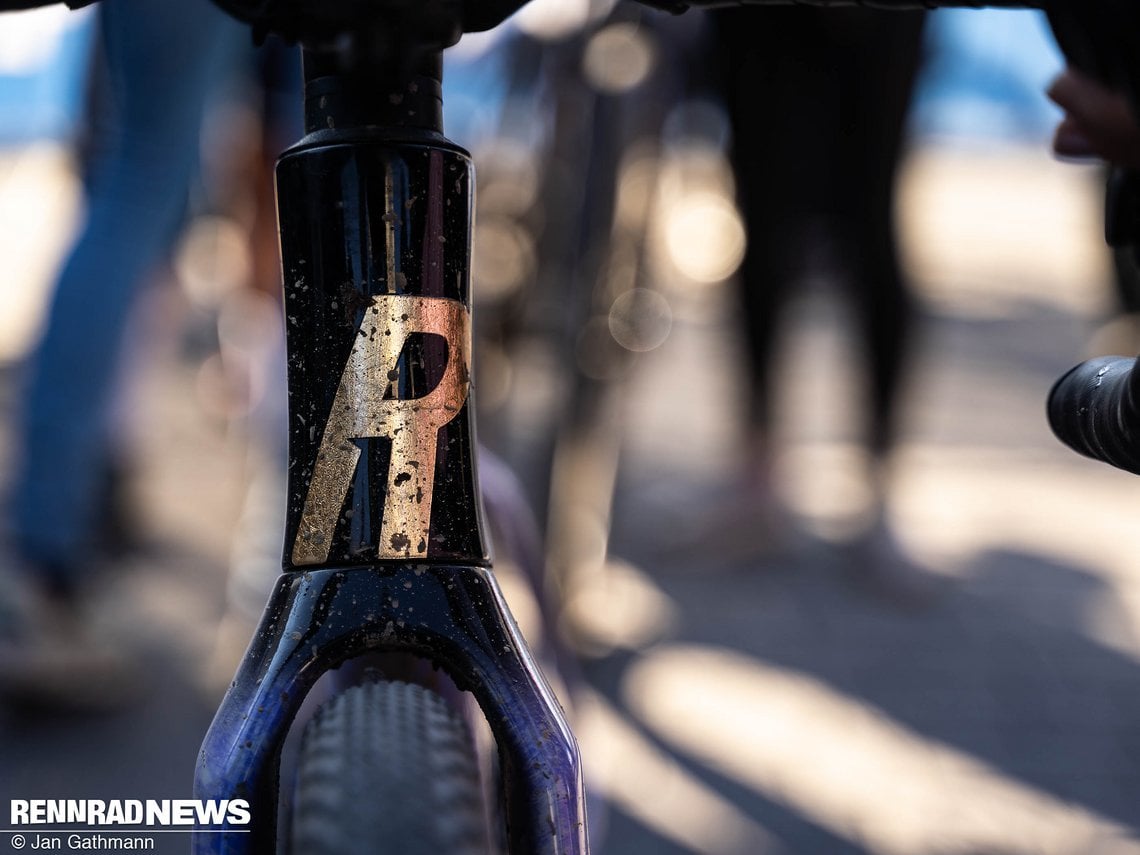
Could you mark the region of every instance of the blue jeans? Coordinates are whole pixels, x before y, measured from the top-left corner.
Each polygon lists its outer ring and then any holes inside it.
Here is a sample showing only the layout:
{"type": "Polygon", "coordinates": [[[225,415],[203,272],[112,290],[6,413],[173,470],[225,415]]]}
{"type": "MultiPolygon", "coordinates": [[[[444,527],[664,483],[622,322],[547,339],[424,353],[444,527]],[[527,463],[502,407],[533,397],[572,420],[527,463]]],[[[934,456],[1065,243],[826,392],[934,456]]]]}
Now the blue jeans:
{"type": "Polygon", "coordinates": [[[31,362],[23,403],[16,472],[10,499],[12,534],[24,558],[43,569],[66,575],[77,572],[94,538],[101,482],[108,459],[108,426],[124,329],[137,295],[172,246],[184,219],[188,190],[198,171],[200,134],[206,103],[251,37],[246,30],[207,2],[170,2],[166,0],[106,0],[101,4],[102,34],[111,95],[110,116],[100,117],[91,154],[85,223],[56,284],[45,331],[31,362]]]}

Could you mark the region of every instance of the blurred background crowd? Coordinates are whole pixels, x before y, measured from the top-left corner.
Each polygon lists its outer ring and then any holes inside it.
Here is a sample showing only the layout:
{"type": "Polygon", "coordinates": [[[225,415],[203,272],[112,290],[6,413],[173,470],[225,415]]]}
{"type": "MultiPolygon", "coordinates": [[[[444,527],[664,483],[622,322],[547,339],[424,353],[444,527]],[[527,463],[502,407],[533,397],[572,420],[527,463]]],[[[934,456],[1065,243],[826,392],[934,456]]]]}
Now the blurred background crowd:
{"type": "MultiPolygon", "coordinates": [[[[899,15],[794,9],[669,16],[603,0],[537,0],[496,32],[466,37],[446,58],[446,132],[473,153],[479,180],[473,268],[480,440],[516,473],[546,535],[547,603],[501,568],[511,604],[531,643],[557,638],[568,706],[585,756],[597,852],[637,853],[1140,853],[1140,586],[1132,477],[1072,456],[1048,436],[1043,401],[1054,378],[1091,353],[1136,353],[1134,273],[1102,243],[1103,167],[1054,161],[1047,142],[1059,115],[1043,92],[1064,64],[1042,18],[1030,12],[958,11],[899,15]]],[[[80,14],[51,9],[0,18],[0,450],[7,521],[0,577],[42,580],[45,621],[79,623],[61,631],[115,642],[88,644],[79,699],[58,655],[0,705],[0,803],[7,798],[186,796],[200,737],[249,637],[280,562],[285,469],[283,353],[269,173],[274,153],[300,134],[297,56],[282,44],[254,51],[245,32],[219,15],[122,14],[143,2],[108,0],[80,14]]]]}

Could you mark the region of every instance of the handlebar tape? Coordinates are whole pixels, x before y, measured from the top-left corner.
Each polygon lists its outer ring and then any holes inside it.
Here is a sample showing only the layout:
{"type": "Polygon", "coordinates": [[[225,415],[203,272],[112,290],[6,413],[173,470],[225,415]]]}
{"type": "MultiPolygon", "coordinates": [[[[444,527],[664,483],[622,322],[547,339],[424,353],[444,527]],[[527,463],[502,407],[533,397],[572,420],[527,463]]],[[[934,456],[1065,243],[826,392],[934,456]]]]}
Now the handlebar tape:
{"type": "Polygon", "coordinates": [[[1047,409],[1050,426],[1060,440],[1077,452],[1135,474],[1140,474],[1140,373],[1136,369],[1138,359],[1121,357],[1101,357],[1078,365],[1057,381],[1049,395],[1047,409]]]}

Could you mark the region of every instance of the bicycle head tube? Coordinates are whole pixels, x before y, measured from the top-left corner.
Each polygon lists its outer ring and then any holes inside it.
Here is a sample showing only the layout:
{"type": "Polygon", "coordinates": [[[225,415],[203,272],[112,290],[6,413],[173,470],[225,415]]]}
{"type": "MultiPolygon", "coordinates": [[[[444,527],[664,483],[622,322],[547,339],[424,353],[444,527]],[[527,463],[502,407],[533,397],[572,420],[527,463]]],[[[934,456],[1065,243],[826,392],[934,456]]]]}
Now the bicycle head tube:
{"type": "Polygon", "coordinates": [[[442,137],[441,54],[428,35],[368,44],[350,41],[333,49],[308,48],[304,51],[306,136],[279,159],[277,181],[289,359],[290,467],[284,562],[287,569],[358,565],[378,561],[418,561],[487,564],[488,556],[476,483],[471,398],[470,253],[473,176],[468,154],[442,137]]]}

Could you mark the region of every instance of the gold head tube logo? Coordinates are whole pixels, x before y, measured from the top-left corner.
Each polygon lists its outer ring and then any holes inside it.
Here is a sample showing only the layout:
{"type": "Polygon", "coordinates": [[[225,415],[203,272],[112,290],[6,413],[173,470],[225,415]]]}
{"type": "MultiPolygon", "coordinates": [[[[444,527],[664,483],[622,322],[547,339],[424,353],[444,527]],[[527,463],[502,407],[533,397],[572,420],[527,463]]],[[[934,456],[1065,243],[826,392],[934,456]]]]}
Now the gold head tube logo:
{"type": "Polygon", "coordinates": [[[324,563],[362,450],[353,440],[367,437],[386,437],[392,444],[378,549],[380,558],[422,558],[427,556],[438,432],[458,415],[469,394],[470,327],[468,310],[456,300],[406,295],[382,295],[373,297],[355,337],[355,343],[344,368],[320,445],[291,557],[295,566],[324,563]],[[418,398],[401,400],[396,397],[395,374],[399,358],[409,336],[416,333],[441,335],[448,344],[447,362],[442,377],[432,390],[418,398]]]}

